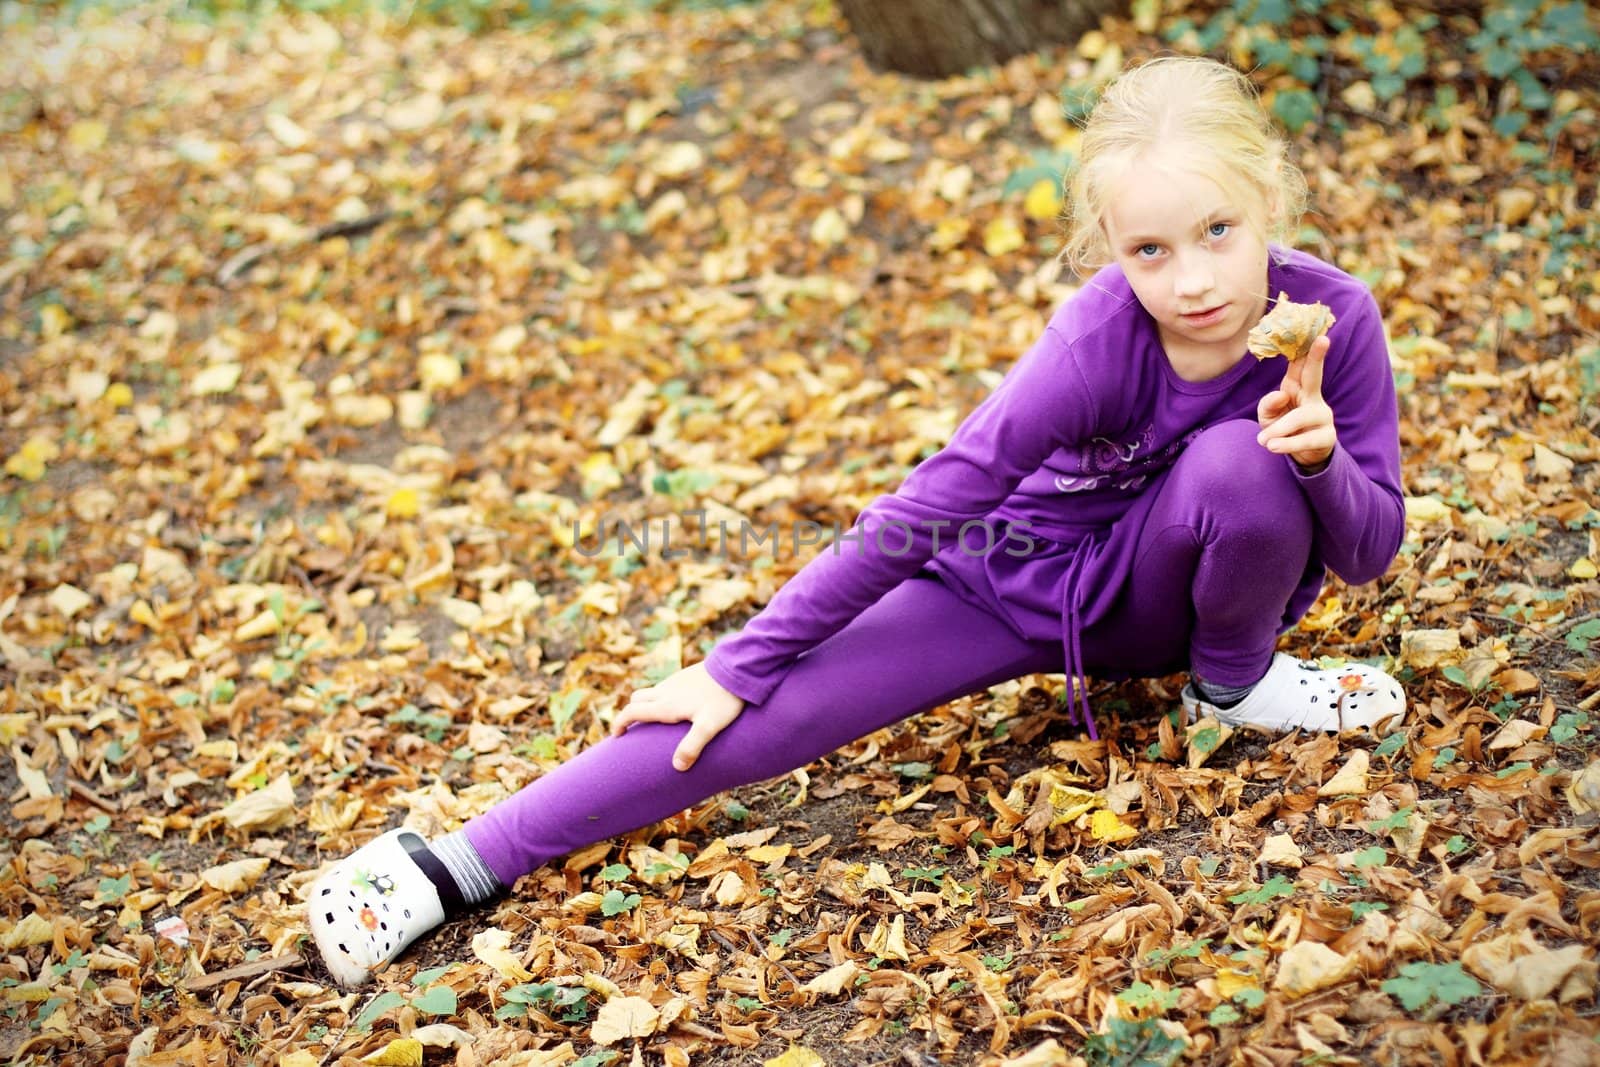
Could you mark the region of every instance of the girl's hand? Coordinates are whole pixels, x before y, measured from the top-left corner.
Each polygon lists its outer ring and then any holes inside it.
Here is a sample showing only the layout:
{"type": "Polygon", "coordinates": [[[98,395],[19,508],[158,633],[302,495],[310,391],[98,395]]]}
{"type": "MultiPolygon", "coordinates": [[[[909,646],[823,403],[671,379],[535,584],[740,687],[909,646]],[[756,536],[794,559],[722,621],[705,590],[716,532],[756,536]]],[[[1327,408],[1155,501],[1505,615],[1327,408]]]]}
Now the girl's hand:
{"type": "Polygon", "coordinates": [[[1316,340],[1304,359],[1290,361],[1279,389],[1265,395],[1258,403],[1259,443],[1274,453],[1286,454],[1306,472],[1315,473],[1326,465],[1337,439],[1332,410],[1322,397],[1321,390],[1325,358],[1331,345],[1326,335],[1316,340]]]}
{"type": "Polygon", "coordinates": [[[703,661],[675,673],[656,685],[635,690],[626,706],[612,723],[611,735],[621,735],[634,722],[691,722],[691,727],[674,752],[673,767],[681,772],[692,767],[707,744],[735,719],[743,711],[744,701],[726,690],[709,675],[703,661]]]}

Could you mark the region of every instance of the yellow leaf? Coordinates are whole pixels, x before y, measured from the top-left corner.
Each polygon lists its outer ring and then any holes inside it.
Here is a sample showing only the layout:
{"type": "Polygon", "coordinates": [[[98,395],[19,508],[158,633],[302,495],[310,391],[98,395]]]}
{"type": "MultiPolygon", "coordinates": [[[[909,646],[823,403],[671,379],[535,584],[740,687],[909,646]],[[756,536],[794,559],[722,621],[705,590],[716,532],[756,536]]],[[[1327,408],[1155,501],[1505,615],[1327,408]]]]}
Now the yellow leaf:
{"type": "Polygon", "coordinates": [[[848,237],[850,232],[849,223],[839,211],[829,206],[821,212],[813,222],[810,231],[810,238],[813,243],[823,246],[828,246],[840,243],[848,237]]]}
{"type": "Polygon", "coordinates": [[[785,860],[792,852],[793,846],[789,844],[781,844],[777,845],[763,845],[752,848],[745,854],[752,862],[765,864],[785,860]]]}
{"type": "Polygon", "coordinates": [[[20,948],[50,943],[53,939],[54,933],[51,923],[36,912],[30,912],[27,916],[0,934],[0,947],[9,952],[20,948]]]}
{"type": "Polygon", "coordinates": [[[1264,843],[1257,861],[1268,865],[1293,867],[1297,868],[1303,866],[1303,859],[1301,851],[1288,833],[1270,835],[1264,843]]]}
{"type": "Polygon", "coordinates": [[[211,867],[201,872],[200,879],[204,884],[229,894],[236,894],[249,890],[260,880],[270,865],[270,860],[263,856],[235,861],[211,867]]]}
{"type": "Polygon", "coordinates": [[[860,965],[852,960],[832,967],[815,976],[801,988],[802,992],[823,995],[837,995],[851,985],[860,971],[860,965]]]}
{"type": "Polygon", "coordinates": [[[877,810],[891,814],[903,812],[918,802],[930,791],[932,782],[923,785],[903,796],[899,797],[892,801],[884,801],[879,804],[877,810]]]}
{"type": "Polygon", "coordinates": [[[242,365],[237,363],[218,363],[207,366],[196,375],[189,386],[191,394],[197,396],[230,394],[236,386],[242,371],[242,365]]]}
{"type": "Polygon", "coordinates": [[[72,618],[93,604],[93,597],[73,585],[62,583],[47,598],[49,605],[65,618],[72,618]]]}
{"type": "Polygon", "coordinates": [[[1218,967],[1215,979],[1219,994],[1226,1000],[1230,1000],[1238,993],[1245,990],[1260,990],[1260,981],[1258,976],[1250,973],[1226,967],[1218,967]]]}
{"type": "Polygon", "coordinates": [[[592,1040],[601,1045],[608,1045],[631,1038],[647,1037],[655,1033],[660,1016],[658,1010],[646,999],[636,996],[617,996],[607,1000],[598,1011],[591,1032],[592,1040]]]}
{"type": "Polygon", "coordinates": [[[882,959],[894,958],[906,962],[911,961],[905,935],[905,917],[903,913],[895,915],[891,923],[886,926],[881,919],[870,935],[863,942],[863,949],[882,959]]]}
{"type": "Polygon", "coordinates": [[[1590,580],[1600,575],[1600,569],[1597,569],[1596,563],[1585,556],[1575,561],[1568,569],[1569,575],[1578,580],[1590,580]]]}
{"type": "Polygon", "coordinates": [[[77,120],[68,128],[68,140],[73,147],[82,150],[92,150],[100,148],[107,140],[108,130],[106,123],[96,120],[77,120]]]}
{"type": "Polygon", "coordinates": [[[1125,823],[1113,812],[1108,809],[1099,809],[1091,816],[1090,827],[1091,836],[1097,841],[1114,843],[1131,839],[1137,836],[1137,830],[1125,823]]]}
{"type": "Polygon", "coordinates": [[[1050,791],[1049,800],[1053,813],[1050,825],[1052,827],[1075,821],[1079,816],[1104,805],[1105,799],[1100,793],[1062,784],[1054,784],[1050,791]]]}
{"type": "Polygon", "coordinates": [[[385,512],[388,517],[399,519],[408,519],[416,517],[420,511],[420,500],[418,492],[414,489],[408,488],[402,488],[394,491],[388,498],[385,505],[385,512]]]}
{"type": "Polygon", "coordinates": [[[372,427],[387,421],[394,415],[394,403],[387,396],[348,393],[334,396],[331,402],[332,415],[340,424],[362,428],[372,427]]]}
{"type": "Polygon", "coordinates": [[[68,392],[76,403],[83,405],[89,404],[100,398],[109,386],[109,377],[105,372],[97,371],[74,370],[68,374],[68,392]]]}
{"type": "Polygon", "coordinates": [[[609,452],[605,451],[596,451],[580,464],[579,471],[583,479],[582,492],[587,499],[594,499],[622,486],[623,479],[609,452]]]}
{"type": "Polygon", "coordinates": [[[471,944],[473,954],[481,961],[487,964],[507,981],[517,983],[529,981],[533,977],[509,950],[512,936],[508,931],[493,926],[474,935],[471,944]]]}
{"type": "Polygon", "coordinates": [[[52,303],[44,306],[39,312],[40,330],[42,337],[47,340],[56,338],[67,332],[73,324],[72,316],[59,304],[52,303]]]}
{"type": "Polygon", "coordinates": [[[1430,522],[1448,518],[1454,514],[1454,509],[1436,498],[1430,497],[1405,497],[1404,502],[1405,517],[1410,521],[1430,522]]]}
{"type": "Polygon", "coordinates": [[[1582,771],[1575,775],[1565,791],[1566,796],[1576,816],[1600,813],[1600,762],[1591,761],[1582,771]]]}
{"type": "Polygon", "coordinates": [[[36,435],[28,439],[19,450],[7,459],[4,468],[6,473],[31,482],[38,481],[44,476],[47,464],[60,455],[60,449],[46,437],[36,435]]]}
{"type": "Polygon", "coordinates": [[[383,1048],[364,1057],[362,1061],[383,1067],[423,1067],[423,1044],[414,1038],[399,1038],[391,1041],[383,1048]]]}
{"type": "Polygon", "coordinates": [[[607,615],[615,615],[620,609],[620,597],[617,588],[607,582],[596,582],[585,586],[579,598],[579,603],[586,608],[598,614],[607,615]]]}
{"type": "Polygon", "coordinates": [[[940,220],[928,240],[928,245],[937,251],[947,251],[960,245],[966,238],[971,228],[971,220],[963,216],[951,216],[940,220]]]}
{"type": "Polygon", "coordinates": [[[294,151],[304,147],[311,140],[306,131],[291,119],[280,112],[270,112],[265,116],[264,123],[275,139],[286,148],[294,151]]]}
{"type": "Polygon", "coordinates": [[[280,628],[280,619],[271,609],[262,609],[256,616],[238,626],[233,633],[233,639],[237,641],[251,641],[276,634],[280,628]]]}
{"type": "Polygon", "coordinates": [[[1402,632],[1401,637],[1400,659],[1407,665],[1415,669],[1424,670],[1443,664],[1457,662],[1461,656],[1460,634],[1454,629],[1427,629],[1402,632]]]}
{"type": "Polygon", "coordinates": [[[1317,795],[1324,797],[1367,793],[1370,756],[1365,749],[1357,749],[1335,775],[1317,789],[1317,795]]]}
{"type": "Polygon", "coordinates": [[[1025,240],[1022,230],[1015,220],[1007,214],[995,218],[986,225],[983,232],[983,245],[987,254],[992,257],[998,257],[1023,247],[1025,240]]]}
{"type": "Polygon", "coordinates": [[[445,1023],[436,1023],[417,1028],[411,1036],[425,1046],[440,1048],[461,1048],[470,1045],[473,1039],[471,1034],[457,1026],[445,1023]]]}
{"type": "Polygon", "coordinates": [[[130,406],[134,399],[131,387],[125,383],[117,382],[109,385],[104,395],[104,400],[115,408],[121,408],[130,406]]]}
{"type": "Polygon", "coordinates": [[[1050,179],[1040,179],[1029,188],[1024,203],[1024,212],[1030,218],[1041,221],[1051,220],[1060,213],[1062,201],[1057,182],[1050,179]]]}
{"type": "Polygon", "coordinates": [[[1325,945],[1317,942],[1302,941],[1282,953],[1272,987],[1291,997],[1298,997],[1342,982],[1356,970],[1359,960],[1354,956],[1346,957],[1325,945]]]}
{"type": "Polygon", "coordinates": [[[648,165],[650,170],[659,177],[670,179],[684,178],[702,168],[704,161],[704,153],[694,142],[680,141],[667,146],[650,160],[648,165]]]}
{"type": "Polygon", "coordinates": [[[1299,627],[1304,630],[1312,632],[1325,631],[1336,627],[1346,613],[1340,596],[1329,596],[1320,601],[1300,620],[1299,627]]]}
{"type": "Polygon", "coordinates": [[[222,809],[222,819],[235,829],[272,830],[293,820],[299,815],[289,774],[282,773],[265,787],[240,797],[222,809]]]}
{"type": "Polygon", "coordinates": [[[429,391],[447,389],[455,385],[461,380],[462,374],[461,364],[453,356],[436,352],[422,355],[418,360],[418,375],[422,389],[429,391]]]}
{"type": "Polygon", "coordinates": [[[8,745],[27,732],[29,726],[33,720],[34,716],[27,713],[12,713],[0,715],[0,744],[8,745]]]}
{"type": "Polygon", "coordinates": [[[1054,1038],[1048,1038],[1021,1054],[999,1061],[998,1067],[1062,1067],[1074,1061],[1054,1038]]]}
{"type": "Polygon", "coordinates": [[[790,1046],[785,1052],[776,1057],[770,1058],[764,1061],[763,1067],[826,1067],[826,1061],[817,1053],[803,1046],[790,1046]]]}
{"type": "Polygon", "coordinates": [[[297,1050],[280,1056],[277,1062],[277,1067],[319,1067],[320,1059],[303,1050],[297,1050]]]}

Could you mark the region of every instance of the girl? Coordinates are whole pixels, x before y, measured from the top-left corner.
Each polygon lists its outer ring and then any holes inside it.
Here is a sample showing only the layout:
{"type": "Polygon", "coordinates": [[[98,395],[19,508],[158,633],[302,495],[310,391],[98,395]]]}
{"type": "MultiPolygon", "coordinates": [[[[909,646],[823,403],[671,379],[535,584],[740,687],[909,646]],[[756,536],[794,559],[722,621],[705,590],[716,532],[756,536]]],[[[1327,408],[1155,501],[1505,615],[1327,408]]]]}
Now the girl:
{"type": "Polygon", "coordinates": [[[430,843],[411,830],[389,831],[332,868],[310,890],[310,928],[332,974],[353,986],[446,918],[507,892],[520,876],[565,853],[663,818],[727,788],[783,774],[899,719],[1023,674],[1064,672],[1092,737],[1082,673],[1112,678],[1191,672],[1181,700],[1187,711],[1275,731],[1351,729],[1400,720],[1405,699],[1391,678],[1363,665],[1328,672],[1274,651],[1276,639],[1314,602],[1327,567],[1356,584],[1383,574],[1404,533],[1396,404],[1380,312],[1364,284],[1312,257],[1268,242],[1294,228],[1305,187],[1242,74],[1208,59],[1167,57],[1129,70],[1107,87],[1083,131],[1066,256],[1074,268],[1101,267],[1053,316],[1042,337],[936,454],[863,512],[850,532],[808,563],[739,634],[719,644],[707,659],[633,695],[608,737],[465,826],[430,843]],[[1329,306],[1337,323],[1304,358],[1284,365],[1249,357],[1245,338],[1276,294],[1329,306]]]}

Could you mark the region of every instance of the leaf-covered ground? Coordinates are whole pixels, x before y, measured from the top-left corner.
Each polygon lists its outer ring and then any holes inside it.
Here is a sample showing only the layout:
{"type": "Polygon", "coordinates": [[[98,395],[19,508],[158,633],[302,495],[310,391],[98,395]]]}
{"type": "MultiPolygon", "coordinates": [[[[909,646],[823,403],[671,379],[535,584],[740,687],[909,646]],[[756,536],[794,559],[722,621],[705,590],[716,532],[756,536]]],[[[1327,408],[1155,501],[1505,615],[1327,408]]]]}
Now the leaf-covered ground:
{"type": "Polygon", "coordinates": [[[1148,4],[1082,42],[970,77],[925,84],[870,72],[831,7],[784,0],[714,12],[643,16],[571,30],[483,34],[280,16],[218,26],[135,11],[71,25],[9,14],[0,73],[0,658],[4,864],[0,871],[0,1053],[19,1064],[331,1064],[355,1057],[428,1064],[1028,1063],[1583,1063],[1597,1060],[1597,927],[1597,481],[1596,59],[1444,8],[1323,3],[1323,20],[1215,39],[1223,5],[1148,4]],[[1301,242],[1369,280],[1386,308],[1403,408],[1410,533],[1383,582],[1330,589],[1286,647],[1300,654],[1378,660],[1406,676],[1414,717],[1390,738],[1262,738],[1172,726],[1177,678],[1094,689],[1105,739],[1091,744],[1062,715],[1060,677],[1025,678],[871,737],[794,776],[752,787],[528,877],[504,904],[429,938],[358,995],[336,990],[304,942],[301,893],[319,865],[404,819],[428,831],[454,826],[597,738],[627,695],[738,627],[815,548],[802,543],[895,485],[995,382],[1074,283],[1055,269],[1054,167],[1073,149],[1061,93],[1157,49],[1230,48],[1289,122],[1317,204],[1301,242]],[[650,542],[600,550],[600,521],[625,522],[650,542]],[[737,531],[771,527],[779,540],[741,546],[737,531]]]}

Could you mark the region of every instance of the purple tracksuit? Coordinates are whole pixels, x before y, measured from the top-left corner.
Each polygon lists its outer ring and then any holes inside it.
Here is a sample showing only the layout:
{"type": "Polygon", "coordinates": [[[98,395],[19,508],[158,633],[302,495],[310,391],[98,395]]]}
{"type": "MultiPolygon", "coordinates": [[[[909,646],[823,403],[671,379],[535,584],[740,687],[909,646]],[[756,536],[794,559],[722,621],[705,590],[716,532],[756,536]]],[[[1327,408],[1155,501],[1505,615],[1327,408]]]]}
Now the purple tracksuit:
{"type": "Polygon", "coordinates": [[[897,491],[874,500],[845,537],[822,549],[742,631],[717,645],[706,664],[711,676],[748,705],[687,773],[674,771],[669,759],[687,724],[640,724],[587,750],[467,825],[466,836],[505,884],[568,851],[657,820],[729,787],[782,774],[903,717],[1022,674],[1050,672],[1118,678],[1190,670],[1222,686],[1250,685],[1264,673],[1278,637],[1315,601],[1327,567],[1352,584],[1380,577],[1398,550],[1404,527],[1395,396],[1381,316],[1365,285],[1307,253],[1273,248],[1266,291],[1329,305],[1335,316],[1322,391],[1335,416],[1339,441],[1326,468],[1311,476],[1256,443],[1255,405],[1283,379],[1284,362],[1246,357],[1216,379],[1195,383],[1179,379],[1160,346],[1157,328],[1114,265],[1099,272],[1055,313],[1043,335],[938,453],[918,465],[897,491]]]}

